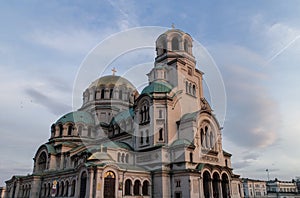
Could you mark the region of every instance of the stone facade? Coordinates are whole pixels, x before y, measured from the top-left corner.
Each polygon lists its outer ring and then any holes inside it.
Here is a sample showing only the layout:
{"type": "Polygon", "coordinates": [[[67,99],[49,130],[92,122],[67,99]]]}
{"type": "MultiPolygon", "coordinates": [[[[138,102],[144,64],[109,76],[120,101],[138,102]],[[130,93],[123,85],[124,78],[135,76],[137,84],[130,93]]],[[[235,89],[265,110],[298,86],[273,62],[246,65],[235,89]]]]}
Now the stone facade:
{"type": "Polygon", "coordinates": [[[287,197],[292,198],[300,198],[300,196],[298,193],[298,189],[296,181],[281,181],[277,179],[273,180],[271,180],[267,182],[267,187],[268,197],[272,197],[283,198],[287,197]]]}
{"type": "Polygon", "coordinates": [[[154,66],[148,74],[149,84],[139,94],[136,89],[127,79],[114,75],[102,77],[93,82],[83,93],[83,106],[77,111],[68,113],[57,120],[51,127],[51,134],[48,142],[40,146],[35,155],[33,173],[27,176],[14,176],[6,182],[7,190],[7,197],[48,197],[52,195],[58,197],[95,197],[99,198],[136,197],[164,197],[185,198],[189,197],[212,198],[218,198],[241,197],[241,183],[238,175],[233,174],[231,164],[231,154],[223,150],[221,128],[203,94],[203,73],[196,68],[196,63],[192,50],[192,37],[178,29],[171,29],[159,36],[156,42],[157,50],[154,66]]]}
{"type": "Polygon", "coordinates": [[[266,181],[257,180],[245,178],[242,179],[243,184],[244,196],[246,198],[263,197],[267,197],[267,186],[266,181]]]}

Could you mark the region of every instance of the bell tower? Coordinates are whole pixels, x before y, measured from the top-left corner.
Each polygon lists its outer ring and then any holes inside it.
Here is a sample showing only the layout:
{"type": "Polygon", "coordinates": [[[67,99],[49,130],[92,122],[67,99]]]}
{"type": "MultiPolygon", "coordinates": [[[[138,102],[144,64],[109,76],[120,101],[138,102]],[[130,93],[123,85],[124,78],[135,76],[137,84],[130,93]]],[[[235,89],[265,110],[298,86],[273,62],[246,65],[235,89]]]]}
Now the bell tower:
{"type": "Polygon", "coordinates": [[[188,34],[180,30],[173,28],[160,35],[156,41],[156,55],[154,67],[148,75],[150,83],[154,81],[163,81],[167,82],[173,86],[173,92],[181,94],[181,100],[182,112],[183,114],[192,112],[197,111],[200,107],[200,98],[204,98],[203,94],[202,77],[203,73],[196,68],[196,61],[193,55],[193,41],[192,37],[188,34]]]}

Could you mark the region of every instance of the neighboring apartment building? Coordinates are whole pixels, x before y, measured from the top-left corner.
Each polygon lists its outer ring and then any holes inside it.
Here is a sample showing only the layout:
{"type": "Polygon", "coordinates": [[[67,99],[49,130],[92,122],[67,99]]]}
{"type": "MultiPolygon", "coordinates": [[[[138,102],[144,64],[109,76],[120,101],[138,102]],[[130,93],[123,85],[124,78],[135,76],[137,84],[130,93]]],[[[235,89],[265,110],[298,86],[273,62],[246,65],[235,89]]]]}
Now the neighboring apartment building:
{"type": "Polygon", "coordinates": [[[245,178],[242,179],[244,193],[244,197],[246,198],[263,197],[267,197],[267,194],[266,181],[257,180],[245,178]]]}
{"type": "Polygon", "coordinates": [[[268,183],[267,184],[267,187],[268,197],[287,198],[285,197],[294,198],[300,198],[300,195],[298,194],[298,190],[296,181],[292,180],[293,181],[280,181],[277,179],[266,182],[268,183]]]}

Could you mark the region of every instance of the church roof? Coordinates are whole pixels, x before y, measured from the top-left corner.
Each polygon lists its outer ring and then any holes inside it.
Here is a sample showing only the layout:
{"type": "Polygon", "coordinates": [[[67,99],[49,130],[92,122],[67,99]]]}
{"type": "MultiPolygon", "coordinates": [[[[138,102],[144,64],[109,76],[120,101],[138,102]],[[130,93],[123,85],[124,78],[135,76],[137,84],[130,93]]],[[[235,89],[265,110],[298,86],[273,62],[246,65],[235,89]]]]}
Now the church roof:
{"type": "Polygon", "coordinates": [[[109,75],[101,77],[93,82],[92,83],[89,87],[90,88],[94,87],[98,87],[110,85],[111,85],[113,89],[114,86],[126,85],[128,87],[133,89],[134,90],[136,89],[132,83],[126,79],[120,76],[112,75],[109,75]]]}
{"type": "Polygon", "coordinates": [[[103,161],[108,160],[112,160],[112,158],[108,153],[104,152],[96,152],[92,154],[88,159],[89,160],[98,160],[103,161]]]}
{"type": "Polygon", "coordinates": [[[189,113],[184,114],[181,118],[181,120],[186,120],[191,119],[196,117],[199,112],[200,111],[195,111],[197,112],[189,113]]]}
{"type": "Polygon", "coordinates": [[[130,109],[123,111],[119,113],[113,118],[112,123],[118,123],[123,120],[125,120],[130,117],[133,117],[134,116],[134,112],[133,108],[130,108],[130,109]]]}
{"type": "Polygon", "coordinates": [[[190,141],[186,139],[178,139],[174,141],[170,146],[171,147],[180,146],[178,145],[190,146],[194,146],[194,144],[190,141]]]}
{"type": "Polygon", "coordinates": [[[166,82],[162,81],[155,81],[153,82],[152,82],[146,87],[142,90],[141,94],[145,94],[160,93],[169,93],[172,89],[173,88],[172,85],[166,82]]]}
{"type": "Polygon", "coordinates": [[[74,122],[72,123],[82,122],[88,124],[94,124],[94,120],[91,114],[87,112],[83,111],[74,111],[76,112],[71,112],[67,114],[66,114],[57,120],[56,123],[57,124],[59,123],[64,124],[68,122],[74,122]]]}
{"type": "Polygon", "coordinates": [[[103,147],[112,148],[120,149],[121,148],[128,150],[133,150],[133,149],[130,145],[126,144],[128,143],[120,142],[109,141],[102,144],[103,147]]]}

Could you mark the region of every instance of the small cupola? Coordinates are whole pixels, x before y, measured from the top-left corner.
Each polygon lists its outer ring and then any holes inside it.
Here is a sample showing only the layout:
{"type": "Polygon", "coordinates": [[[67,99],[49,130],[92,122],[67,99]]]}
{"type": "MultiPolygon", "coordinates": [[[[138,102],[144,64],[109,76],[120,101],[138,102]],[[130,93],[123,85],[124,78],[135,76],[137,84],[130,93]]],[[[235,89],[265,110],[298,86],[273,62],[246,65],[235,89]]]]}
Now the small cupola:
{"type": "Polygon", "coordinates": [[[177,53],[175,54],[183,55],[185,54],[189,56],[193,57],[192,50],[192,43],[193,41],[190,35],[178,29],[173,28],[160,35],[156,41],[156,45],[157,57],[155,58],[158,58],[165,55],[172,54],[177,53]]]}

